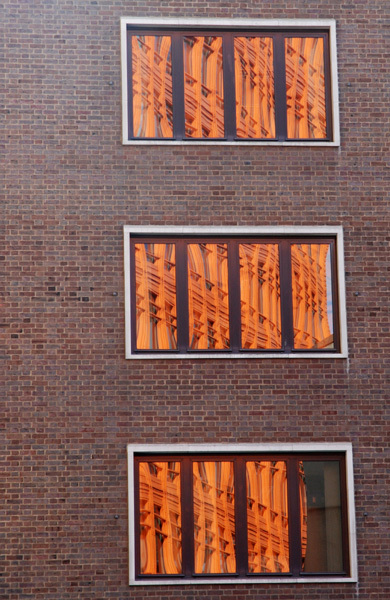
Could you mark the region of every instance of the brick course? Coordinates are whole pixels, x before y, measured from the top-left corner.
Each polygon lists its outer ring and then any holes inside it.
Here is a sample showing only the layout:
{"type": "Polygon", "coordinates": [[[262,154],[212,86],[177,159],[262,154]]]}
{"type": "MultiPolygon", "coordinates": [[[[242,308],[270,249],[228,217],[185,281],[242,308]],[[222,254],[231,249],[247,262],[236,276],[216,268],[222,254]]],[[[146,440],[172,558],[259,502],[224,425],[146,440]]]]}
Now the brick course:
{"type": "Polygon", "coordinates": [[[389,539],[386,534],[388,420],[389,330],[388,306],[389,170],[386,161],[389,155],[388,60],[384,39],[388,0],[356,1],[352,2],[288,0],[226,2],[215,0],[126,2],[118,1],[5,0],[2,16],[6,57],[0,68],[4,78],[5,220],[3,251],[3,358],[6,392],[2,407],[2,463],[5,482],[0,524],[3,541],[0,598],[12,600],[125,599],[194,600],[198,598],[244,600],[389,600],[389,539]],[[359,584],[127,587],[128,572],[126,443],[170,443],[181,442],[353,442],[354,456],[359,584]],[[340,225],[344,226],[349,359],[218,361],[125,361],[124,352],[123,224],[148,225],[340,225]],[[337,23],[341,136],[341,147],[153,147],[121,146],[120,16],[185,17],[294,18],[335,18],[337,23]]]}

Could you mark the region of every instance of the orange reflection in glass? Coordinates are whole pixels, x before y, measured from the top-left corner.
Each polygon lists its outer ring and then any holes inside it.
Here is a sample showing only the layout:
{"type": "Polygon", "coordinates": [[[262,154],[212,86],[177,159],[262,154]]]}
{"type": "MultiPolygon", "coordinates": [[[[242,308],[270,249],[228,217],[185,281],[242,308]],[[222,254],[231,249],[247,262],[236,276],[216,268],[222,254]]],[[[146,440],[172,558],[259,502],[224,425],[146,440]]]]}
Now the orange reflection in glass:
{"type": "Polygon", "coordinates": [[[134,137],[141,138],[149,137],[156,138],[169,138],[173,136],[172,79],[171,48],[171,36],[154,36],[132,35],[132,83],[133,105],[133,131],[134,137]]]}
{"type": "Polygon", "coordinates": [[[332,285],[331,268],[331,250],[329,244],[291,244],[292,270],[293,317],[294,331],[294,349],[334,349],[333,322],[332,285]]]}
{"type": "Polygon", "coordinates": [[[189,336],[191,349],[220,349],[229,348],[230,343],[229,326],[228,277],[227,244],[215,244],[201,243],[201,244],[188,244],[188,292],[189,314],[189,336]]]}
{"type": "Polygon", "coordinates": [[[180,574],[182,570],[181,517],[180,462],[141,462],[139,466],[140,516],[140,574],[180,574]]]}
{"type": "Polygon", "coordinates": [[[248,550],[248,568],[250,573],[284,573],[289,572],[289,539],[286,466],[284,461],[255,461],[246,463],[247,495],[248,550]]]}
{"type": "Polygon", "coordinates": [[[277,244],[240,244],[239,248],[240,264],[241,321],[241,337],[242,348],[253,349],[281,349],[281,318],[280,295],[279,249],[277,244]]]}
{"type": "Polygon", "coordinates": [[[175,252],[175,244],[135,243],[136,293],[136,344],[138,349],[176,349],[177,345],[176,281],[175,252]]]}
{"type": "Polygon", "coordinates": [[[185,36],[183,52],[184,58],[184,90],[185,112],[185,136],[192,138],[224,138],[224,103],[223,70],[222,37],[185,36]]]}
{"type": "Polygon", "coordinates": [[[275,132],[274,69],[273,64],[273,39],[262,37],[234,37],[234,44],[236,115],[236,122],[237,138],[275,138],[275,132]]]}
{"type": "Polygon", "coordinates": [[[315,138],[319,139],[326,138],[326,115],[325,92],[324,61],[324,44],[322,38],[298,37],[300,38],[286,38],[285,45],[287,104],[287,124],[288,138],[315,138]]]}
{"type": "Polygon", "coordinates": [[[236,573],[235,543],[234,474],[232,462],[218,461],[207,461],[205,462],[194,462],[193,467],[194,528],[195,554],[195,573],[236,573]]]}

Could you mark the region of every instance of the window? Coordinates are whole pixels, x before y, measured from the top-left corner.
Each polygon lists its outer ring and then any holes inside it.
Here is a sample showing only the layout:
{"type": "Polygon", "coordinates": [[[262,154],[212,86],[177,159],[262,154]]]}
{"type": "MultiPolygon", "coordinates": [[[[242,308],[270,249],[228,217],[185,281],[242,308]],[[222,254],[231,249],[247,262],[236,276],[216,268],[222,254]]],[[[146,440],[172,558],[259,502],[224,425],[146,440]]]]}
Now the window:
{"type": "Polygon", "coordinates": [[[128,446],[129,469],[130,573],[131,583],[148,584],[159,583],[207,583],[312,581],[316,580],[349,581],[356,576],[356,554],[353,541],[355,529],[353,499],[352,450],[350,445],[326,444],[270,445],[217,445],[200,445],[145,446],[128,446]]]}
{"type": "Polygon", "coordinates": [[[236,22],[232,20],[167,20],[162,21],[133,19],[122,19],[123,51],[124,141],[171,143],[175,142],[282,143],[338,143],[337,82],[335,56],[335,25],[333,21],[302,21],[286,20],[284,28],[280,22],[264,21],[236,22]]]}
{"type": "Polygon", "coordinates": [[[303,228],[292,228],[289,236],[285,230],[257,228],[230,228],[223,233],[223,228],[160,228],[147,231],[140,228],[125,228],[127,297],[128,341],[131,356],[177,356],[181,357],[255,355],[287,355],[340,356],[345,348],[343,310],[343,282],[340,276],[342,235],[339,228],[329,228],[320,235],[303,228]]]}

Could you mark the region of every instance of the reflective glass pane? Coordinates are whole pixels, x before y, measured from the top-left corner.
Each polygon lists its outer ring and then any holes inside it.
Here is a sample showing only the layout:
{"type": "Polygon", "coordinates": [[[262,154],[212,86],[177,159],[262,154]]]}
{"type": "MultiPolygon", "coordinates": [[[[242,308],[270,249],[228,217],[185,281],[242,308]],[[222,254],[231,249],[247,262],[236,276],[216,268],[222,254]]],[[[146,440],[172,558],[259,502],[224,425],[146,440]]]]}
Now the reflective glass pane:
{"type": "Polygon", "coordinates": [[[281,349],[281,318],[280,295],[279,249],[277,244],[240,244],[239,248],[240,264],[241,323],[241,340],[242,348],[253,349],[281,349]]]}
{"type": "Polygon", "coordinates": [[[139,466],[140,514],[140,574],[180,574],[182,570],[181,505],[180,474],[180,462],[141,462],[139,466]]]}
{"type": "Polygon", "coordinates": [[[185,111],[185,136],[192,138],[224,138],[224,103],[223,70],[222,38],[210,36],[185,36],[184,41],[183,55],[184,61],[184,89],[185,111]]]}
{"type": "Polygon", "coordinates": [[[329,244],[291,244],[292,270],[293,315],[294,333],[294,349],[334,349],[331,258],[331,249],[329,244]]]}
{"type": "Polygon", "coordinates": [[[189,314],[189,337],[191,349],[220,349],[229,348],[230,341],[229,326],[228,277],[227,244],[201,244],[188,244],[188,292],[189,314]]]}
{"type": "Polygon", "coordinates": [[[236,122],[237,138],[275,138],[275,109],[274,86],[273,49],[273,39],[264,37],[234,37],[234,44],[236,115],[236,122]]]}
{"type": "Polygon", "coordinates": [[[135,138],[169,138],[173,136],[172,79],[171,48],[171,36],[156,36],[132,35],[132,83],[133,105],[133,132],[135,138]]]}
{"type": "Polygon", "coordinates": [[[177,345],[176,281],[175,254],[175,244],[135,243],[136,311],[136,343],[138,349],[176,349],[177,345]]]}
{"type": "Polygon", "coordinates": [[[236,573],[235,543],[235,522],[234,479],[233,462],[221,461],[208,461],[204,462],[194,462],[193,467],[194,528],[195,573],[236,573]]]}
{"type": "Polygon", "coordinates": [[[302,521],[301,537],[302,543],[302,572],[343,572],[342,538],[341,504],[340,495],[340,474],[338,461],[303,461],[300,465],[300,481],[302,521]]]}
{"type": "Polygon", "coordinates": [[[248,568],[250,573],[284,573],[289,572],[289,539],[286,462],[282,461],[251,461],[246,463],[247,497],[248,557],[248,568]]]}
{"type": "Polygon", "coordinates": [[[324,61],[324,43],[322,38],[296,37],[298,38],[286,38],[285,43],[286,77],[287,101],[287,124],[288,138],[326,138],[326,115],[325,92],[324,61]]]}

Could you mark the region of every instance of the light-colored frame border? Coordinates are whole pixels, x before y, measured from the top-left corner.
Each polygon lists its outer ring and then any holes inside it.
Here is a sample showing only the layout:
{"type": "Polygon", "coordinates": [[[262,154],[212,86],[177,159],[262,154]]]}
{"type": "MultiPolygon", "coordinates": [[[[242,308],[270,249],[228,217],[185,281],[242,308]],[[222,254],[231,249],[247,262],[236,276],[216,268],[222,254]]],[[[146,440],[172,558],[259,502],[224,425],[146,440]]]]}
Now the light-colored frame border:
{"type": "Polygon", "coordinates": [[[127,445],[128,463],[129,558],[129,585],[155,585],[242,584],[261,584],[282,583],[286,584],[303,583],[349,583],[357,581],[357,566],[356,533],[354,494],[353,459],[352,443],[337,443],[259,444],[253,443],[251,444],[132,444],[127,445]],[[134,473],[134,455],[150,453],[157,454],[171,454],[227,453],[231,454],[240,453],[275,453],[273,452],[294,453],[311,453],[315,452],[328,453],[345,453],[346,465],[346,477],[349,542],[350,577],[331,576],[327,577],[267,578],[261,577],[246,579],[224,578],[211,580],[198,578],[189,580],[180,579],[136,580],[135,573],[135,538],[134,473]]]}
{"type": "Polygon", "coordinates": [[[340,146],[339,106],[337,62],[336,27],[336,20],[329,19],[227,19],[217,18],[213,19],[203,18],[148,18],[122,17],[120,21],[121,35],[122,102],[122,144],[127,145],[200,145],[244,145],[257,146],[261,145],[296,146],[340,146]],[[249,28],[280,28],[284,29],[305,28],[309,30],[328,29],[329,33],[330,65],[331,97],[333,132],[333,141],[306,141],[302,142],[296,141],[213,141],[207,142],[200,140],[128,140],[128,116],[127,107],[128,101],[127,70],[127,25],[167,28],[191,27],[244,29],[249,28]]]}
{"type": "Polygon", "coordinates": [[[211,359],[215,360],[228,358],[233,359],[291,359],[314,358],[318,359],[333,358],[348,358],[347,337],[344,259],[343,230],[341,226],[300,226],[244,227],[240,226],[234,227],[213,226],[209,227],[173,226],[124,226],[124,269],[125,291],[125,355],[127,359],[211,359]],[[200,236],[219,235],[228,237],[241,236],[279,236],[288,235],[301,236],[305,235],[316,236],[335,236],[337,248],[337,275],[340,339],[340,353],[317,353],[313,352],[289,353],[257,353],[253,352],[237,353],[195,353],[181,354],[158,352],[160,353],[144,353],[140,354],[132,353],[131,344],[131,321],[130,258],[130,239],[132,234],[151,235],[196,235],[200,236]]]}

